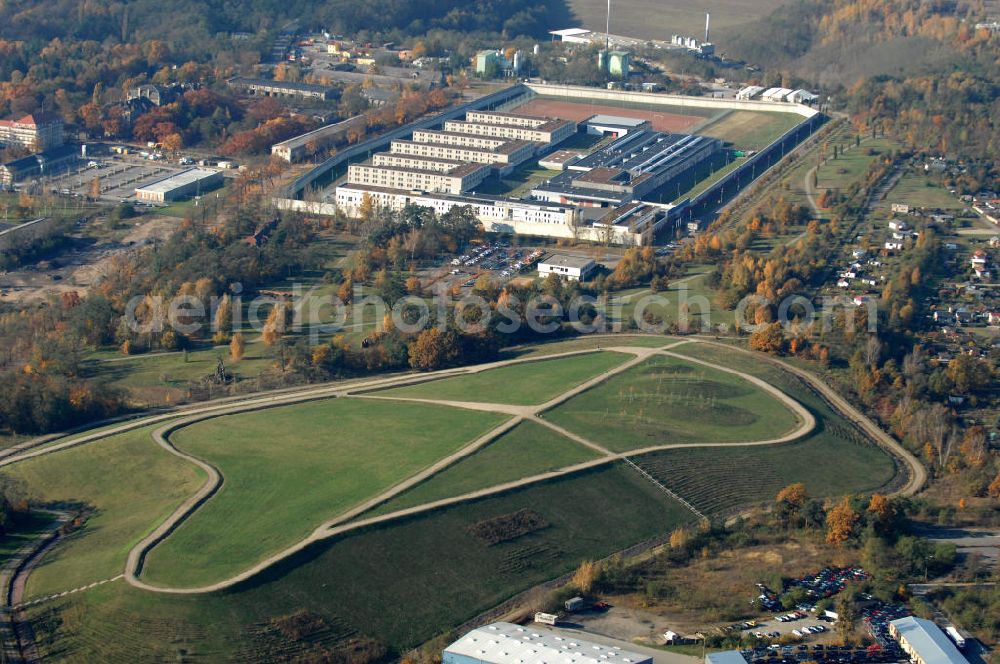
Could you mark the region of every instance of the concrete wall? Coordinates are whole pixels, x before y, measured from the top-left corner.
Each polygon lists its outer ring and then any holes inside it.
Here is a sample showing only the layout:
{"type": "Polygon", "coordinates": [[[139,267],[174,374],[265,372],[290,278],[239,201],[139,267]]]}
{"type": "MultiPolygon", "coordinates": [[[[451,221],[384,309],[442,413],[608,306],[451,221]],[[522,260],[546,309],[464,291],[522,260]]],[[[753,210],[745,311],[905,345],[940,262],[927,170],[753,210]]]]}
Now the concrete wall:
{"type": "Polygon", "coordinates": [[[817,110],[801,104],[713,98],[611,90],[578,86],[528,83],[524,85],[538,95],[560,97],[568,99],[601,100],[623,103],[635,103],[651,105],[665,105],[694,108],[707,108],[723,110],[735,110],[795,113],[807,118],[818,114],[817,110]]]}

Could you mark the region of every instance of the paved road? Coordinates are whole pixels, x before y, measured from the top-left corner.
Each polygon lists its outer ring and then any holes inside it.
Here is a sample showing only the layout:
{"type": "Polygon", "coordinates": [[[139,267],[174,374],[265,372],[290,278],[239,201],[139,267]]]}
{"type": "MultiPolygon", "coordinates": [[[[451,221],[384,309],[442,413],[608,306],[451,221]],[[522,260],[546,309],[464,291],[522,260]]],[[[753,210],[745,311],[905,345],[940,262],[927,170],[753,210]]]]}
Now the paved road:
{"type": "Polygon", "coordinates": [[[919,462],[824,383],[812,374],[769,357],[703,338],[688,337],[659,349],[611,346],[605,349],[634,355],[633,359],[579,385],[544,404],[526,407],[496,404],[426,400],[458,407],[507,413],[511,418],[461,450],[349,511],[320,525],[310,536],[229,579],[207,586],[195,588],[166,588],[147,584],[140,578],[144,556],[217,491],[223,479],[217,469],[207,462],[177,450],[169,442],[170,433],[182,427],[210,418],[313,400],[333,398],[382,398],[367,393],[375,389],[418,383],[437,378],[479,373],[497,367],[594,352],[590,350],[555,353],[545,356],[501,361],[419,375],[410,374],[303,388],[226,403],[216,403],[188,409],[183,413],[164,413],[38,449],[29,449],[0,460],[0,466],[67,448],[100,440],[114,434],[170,419],[152,434],[155,442],[169,452],[202,468],[208,477],[203,486],[129,553],[124,578],[133,586],[155,592],[178,594],[199,594],[228,588],[247,579],[315,542],[362,527],[494,494],[646,453],[691,445],[663,445],[617,454],[576,434],[565,431],[540,416],[543,412],[616,374],[635,366],[653,355],[662,353],[731,373],[751,382],[783,402],[798,416],[799,424],[793,431],[777,439],[739,443],[716,443],[703,446],[768,445],[796,440],[813,429],[816,423],[809,411],[792,398],[755,376],[697,359],[672,353],[669,349],[684,343],[703,343],[724,346],[776,364],[797,375],[821,393],[829,402],[910,467],[911,472],[907,485],[899,492],[910,495],[923,485],[927,475],[919,462]],[[603,454],[598,458],[581,464],[396,512],[351,522],[353,518],[401,493],[483,446],[524,419],[531,419],[603,454]]]}
{"type": "Polygon", "coordinates": [[[916,533],[933,541],[950,543],[955,545],[959,553],[965,555],[976,553],[980,555],[985,563],[996,566],[1000,560],[1000,529],[949,527],[941,527],[926,525],[918,525],[915,529],[916,533]]]}

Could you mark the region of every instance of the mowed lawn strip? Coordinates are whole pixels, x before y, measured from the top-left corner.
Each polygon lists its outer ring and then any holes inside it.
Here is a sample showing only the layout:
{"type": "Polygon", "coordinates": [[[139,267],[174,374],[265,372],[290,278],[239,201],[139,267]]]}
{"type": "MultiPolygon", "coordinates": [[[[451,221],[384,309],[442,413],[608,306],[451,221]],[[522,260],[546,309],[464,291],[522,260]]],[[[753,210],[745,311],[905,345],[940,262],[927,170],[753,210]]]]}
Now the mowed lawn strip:
{"type": "Polygon", "coordinates": [[[31,615],[43,657],[66,661],[132,662],[185,660],[259,662],[287,661],[336,647],[327,637],[328,632],[349,633],[345,638],[372,637],[401,653],[449,630],[519,592],[576,568],[583,559],[598,559],[693,522],[693,515],[635,472],[619,464],[369,529],[322,542],[234,590],[197,596],[176,596],[145,592],[117,582],[32,608],[31,615]],[[548,525],[492,546],[469,531],[472,525],[521,511],[530,508],[548,525]],[[332,628],[297,641],[269,627],[272,619],[305,610],[332,628]]]}
{"type": "Polygon", "coordinates": [[[611,369],[630,359],[631,355],[603,351],[598,352],[513,365],[488,370],[478,373],[448,378],[377,392],[377,396],[498,403],[517,405],[531,405],[543,403],[602,373],[611,369]]]}
{"type": "Polygon", "coordinates": [[[294,405],[206,420],[174,432],[170,440],[180,449],[216,465],[224,479],[222,488],[148,555],[143,578],[156,585],[197,586],[223,581],[303,538],[323,522],[376,495],[466,445],[504,421],[507,416],[422,404],[347,398],[294,405]]]}
{"type": "Polygon", "coordinates": [[[797,424],[797,418],[785,405],[758,387],[736,375],[671,357],[662,356],[653,358],[609,379],[545,413],[546,418],[582,436],[616,451],[625,451],[657,445],[756,441],[779,437],[791,431],[797,424]]]}
{"type": "Polygon", "coordinates": [[[149,436],[155,427],[146,427],[8,466],[4,472],[25,482],[33,498],[44,503],[63,503],[86,506],[90,513],[82,527],[71,534],[45,556],[29,577],[27,598],[57,593],[121,574],[129,550],[201,486],[206,478],[200,469],[157,446],[149,436]]]}
{"type": "Polygon", "coordinates": [[[530,421],[524,421],[472,455],[461,460],[415,487],[364,515],[382,514],[467,493],[584,462],[599,457],[596,452],[571,440],[544,426],[530,421]]]}

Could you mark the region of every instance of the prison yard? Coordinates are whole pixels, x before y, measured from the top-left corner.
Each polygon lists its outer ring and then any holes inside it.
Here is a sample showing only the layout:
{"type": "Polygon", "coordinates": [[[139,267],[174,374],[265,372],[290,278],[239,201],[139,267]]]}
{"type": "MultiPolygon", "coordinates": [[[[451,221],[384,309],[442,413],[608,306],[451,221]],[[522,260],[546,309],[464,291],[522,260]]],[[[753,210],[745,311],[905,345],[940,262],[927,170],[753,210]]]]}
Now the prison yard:
{"type": "Polygon", "coordinates": [[[37,458],[7,459],[5,472],[26,482],[41,503],[81,506],[85,518],[44,558],[29,580],[26,608],[42,655],[55,661],[117,661],[233,658],[250,662],[302,657],[352,644],[402,653],[541,583],[570,571],[586,559],[599,559],[708,518],[723,518],[772,501],[777,489],[801,481],[813,496],[833,496],[894,486],[899,474],[892,458],[785,369],[740,350],[689,338],[623,335],[568,340],[509,349],[495,364],[292,390],[278,403],[245,404],[146,423],[140,418],[121,431],[113,427],[86,444],[51,447],[37,458]],[[210,492],[192,505],[189,499],[214,481],[195,460],[209,464],[220,476],[210,492]],[[148,535],[167,524],[163,537],[150,542],[148,535]],[[133,568],[129,555],[138,553],[143,565],[133,568]]]}

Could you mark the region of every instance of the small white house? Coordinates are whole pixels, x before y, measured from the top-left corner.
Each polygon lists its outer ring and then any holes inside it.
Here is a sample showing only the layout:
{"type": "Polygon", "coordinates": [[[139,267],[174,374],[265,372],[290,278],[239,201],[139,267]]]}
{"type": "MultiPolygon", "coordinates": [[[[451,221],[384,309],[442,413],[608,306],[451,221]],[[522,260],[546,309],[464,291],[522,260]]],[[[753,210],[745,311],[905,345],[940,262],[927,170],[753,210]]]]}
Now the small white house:
{"type": "Polygon", "coordinates": [[[885,250],[890,251],[900,251],[904,248],[902,242],[894,241],[887,241],[884,245],[885,250]]]}
{"type": "Polygon", "coordinates": [[[898,203],[893,203],[891,206],[891,211],[894,213],[905,214],[909,214],[910,210],[910,206],[908,204],[898,203]]]}
{"type": "Polygon", "coordinates": [[[598,267],[595,261],[588,258],[563,255],[556,254],[538,263],[538,272],[540,277],[546,277],[550,274],[556,274],[570,281],[576,281],[585,280],[589,274],[598,267]]]}
{"type": "Polygon", "coordinates": [[[908,229],[908,227],[905,221],[897,220],[889,220],[888,225],[889,229],[893,231],[904,231],[908,229]]]}

